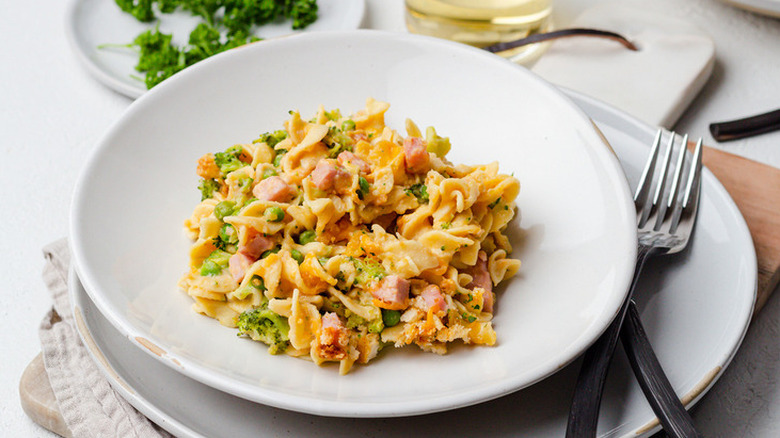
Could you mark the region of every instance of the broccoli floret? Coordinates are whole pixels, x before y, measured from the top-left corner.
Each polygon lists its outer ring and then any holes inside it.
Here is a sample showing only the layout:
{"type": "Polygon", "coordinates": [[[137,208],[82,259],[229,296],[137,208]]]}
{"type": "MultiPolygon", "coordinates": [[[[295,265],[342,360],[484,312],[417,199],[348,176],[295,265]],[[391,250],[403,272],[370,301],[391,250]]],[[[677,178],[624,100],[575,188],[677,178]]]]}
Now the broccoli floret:
{"type": "Polygon", "coordinates": [[[202,200],[212,198],[215,191],[219,191],[220,187],[220,183],[213,179],[201,179],[200,184],[199,182],[198,188],[201,192],[202,196],[202,200]]]}
{"type": "Polygon", "coordinates": [[[358,315],[350,312],[348,318],[347,316],[346,327],[352,329],[356,329],[361,326],[367,325],[368,332],[373,333],[381,333],[385,326],[381,317],[370,321],[368,321],[358,315]]]}
{"type": "Polygon", "coordinates": [[[286,319],[280,315],[266,308],[256,308],[244,312],[239,315],[237,321],[237,327],[239,331],[239,335],[245,335],[256,341],[259,341],[269,345],[269,353],[274,354],[283,353],[289,344],[289,325],[286,319]]]}
{"type": "Polygon", "coordinates": [[[355,258],[351,259],[357,271],[356,282],[360,284],[365,284],[374,279],[380,280],[387,274],[382,266],[382,265],[377,262],[368,260],[362,260],[355,258]]]}
{"type": "Polygon", "coordinates": [[[223,176],[246,165],[239,158],[243,151],[243,147],[240,145],[236,145],[229,148],[223,152],[219,152],[214,154],[216,164],[220,169],[223,175],[223,176]]]}
{"type": "Polygon", "coordinates": [[[212,252],[203,262],[200,269],[200,274],[203,276],[215,276],[221,274],[223,270],[228,267],[228,264],[231,254],[222,250],[218,249],[212,252]]]}
{"type": "Polygon", "coordinates": [[[255,143],[266,143],[269,147],[273,148],[277,144],[287,138],[288,133],[284,130],[276,130],[278,131],[264,133],[257,139],[252,142],[255,143]]]}
{"type": "Polygon", "coordinates": [[[412,195],[416,197],[420,203],[429,203],[429,196],[427,192],[427,186],[423,183],[419,183],[411,186],[407,189],[405,191],[408,195],[412,195]]]}
{"type": "Polygon", "coordinates": [[[351,329],[355,329],[360,326],[363,325],[367,322],[365,319],[354,313],[350,313],[346,321],[346,327],[351,329]]]}
{"type": "Polygon", "coordinates": [[[352,138],[347,135],[340,129],[334,126],[330,126],[328,133],[322,140],[328,148],[328,156],[331,158],[335,158],[343,151],[352,151],[353,142],[352,138]]]}
{"type": "Polygon", "coordinates": [[[368,327],[368,331],[371,333],[381,333],[385,326],[384,325],[383,320],[382,318],[378,318],[371,321],[370,322],[368,327]]]}

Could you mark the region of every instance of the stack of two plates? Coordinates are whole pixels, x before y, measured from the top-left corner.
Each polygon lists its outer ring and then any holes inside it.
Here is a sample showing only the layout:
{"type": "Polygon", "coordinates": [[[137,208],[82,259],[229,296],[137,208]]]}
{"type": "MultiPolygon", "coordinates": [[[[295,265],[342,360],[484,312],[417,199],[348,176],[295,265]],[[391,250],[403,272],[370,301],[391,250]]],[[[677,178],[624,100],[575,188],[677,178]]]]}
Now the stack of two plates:
{"type": "MultiPolygon", "coordinates": [[[[389,436],[416,433],[511,436],[561,436],[580,355],[606,328],[626,295],[636,255],[635,215],[629,188],[643,165],[654,131],[604,105],[573,93],[566,95],[525,70],[477,49],[428,38],[368,31],[309,34],[267,41],[218,55],[176,75],[136,101],[96,147],[77,185],[72,218],[72,243],[77,275],[72,276],[73,310],[83,321],[80,331],[109,380],[128,401],[161,426],[178,436],[256,436],[258,432],[276,436],[389,436]],[[280,126],[291,108],[312,115],[320,104],[348,113],[361,108],[368,96],[391,103],[386,123],[402,131],[405,117],[450,137],[453,146],[448,158],[456,164],[498,162],[502,171],[520,179],[519,214],[506,232],[523,264],[519,274],[499,288],[494,325],[499,337],[496,347],[459,346],[443,357],[413,349],[387,349],[370,364],[339,377],[337,367],[267,354],[263,346],[234,336],[236,332],[190,310],[191,299],[176,288],[177,279],[187,268],[189,243],[181,226],[199,200],[195,162],[204,153],[222,150],[280,126]]],[[[695,403],[715,381],[737,351],[751,314],[755,283],[755,258],[749,234],[737,208],[711,173],[705,172],[699,225],[690,252],[653,263],[639,288],[638,298],[648,332],[677,392],[690,404],[695,403]]],[[[634,436],[654,431],[653,416],[620,356],[611,371],[599,426],[603,436],[634,436]]]]}

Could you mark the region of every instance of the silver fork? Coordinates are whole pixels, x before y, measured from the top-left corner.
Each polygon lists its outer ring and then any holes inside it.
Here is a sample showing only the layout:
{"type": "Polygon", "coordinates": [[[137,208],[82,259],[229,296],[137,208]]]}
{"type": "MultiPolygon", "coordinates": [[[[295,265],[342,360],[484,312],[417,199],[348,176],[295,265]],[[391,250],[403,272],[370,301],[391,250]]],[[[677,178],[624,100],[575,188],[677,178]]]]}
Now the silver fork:
{"type": "Polygon", "coordinates": [[[645,261],[651,257],[677,253],[687,246],[695,223],[701,187],[701,162],[702,140],[698,142],[690,160],[686,160],[688,136],[683,137],[676,160],[675,169],[671,167],[676,134],[671,132],[656,179],[654,175],[661,153],[663,131],[658,131],[634,197],[637,214],[638,240],[638,253],[633,280],[627,297],[616,317],[601,337],[586,351],[576,385],[568,420],[566,436],[574,438],[594,437],[597,429],[598,413],[607,373],[622,328],[624,345],[636,377],[667,434],[674,437],[699,437],[692,420],[675,393],[656,358],[644,333],[632,296],[645,261]],[[623,323],[630,308],[630,314],[625,327],[623,323]]]}

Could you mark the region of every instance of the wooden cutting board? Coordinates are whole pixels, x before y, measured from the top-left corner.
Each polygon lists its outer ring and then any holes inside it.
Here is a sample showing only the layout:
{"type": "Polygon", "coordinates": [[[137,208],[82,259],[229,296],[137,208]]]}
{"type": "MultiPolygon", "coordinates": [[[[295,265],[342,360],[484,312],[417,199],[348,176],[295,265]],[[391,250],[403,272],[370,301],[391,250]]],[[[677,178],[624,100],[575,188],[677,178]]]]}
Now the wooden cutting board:
{"type": "MultiPolygon", "coordinates": [[[[755,311],[759,311],[776,287],[780,278],[780,170],[748,159],[709,147],[704,147],[703,162],[715,175],[731,195],[745,219],[752,236],[758,258],[758,292],[755,311]]],[[[32,420],[51,431],[66,437],[72,436],[58,409],[56,400],[48,380],[40,353],[28,366],[20,380],[20,398],[23,409],[32,420]]]]}
{"type": "Polygon", "coordinates": [[[777,287],[780,276],[780,169],[759,163],[755,161],[710,147],[705,146],[702,157],[704,165],[715,175],[729,193],[742,214],[750,231],[756,251],[758,266],[758,282],[756,306],[754,315],[763,307],[770,295],[777,287]]]}

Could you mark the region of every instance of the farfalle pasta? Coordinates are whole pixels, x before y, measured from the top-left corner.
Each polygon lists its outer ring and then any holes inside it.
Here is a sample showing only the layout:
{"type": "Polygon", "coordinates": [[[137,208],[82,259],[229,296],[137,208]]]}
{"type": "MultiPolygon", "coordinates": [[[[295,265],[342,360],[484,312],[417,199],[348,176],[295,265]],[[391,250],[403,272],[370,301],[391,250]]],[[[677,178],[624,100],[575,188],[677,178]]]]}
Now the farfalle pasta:
{"type": "Polygon", "coordinates": [[[467,344],[494,345],[497,337],[492,325],[495,296],[492,288],[518,271],[521,261],[508,257],[512,249],[504,231],[514,216],[519,183],[515,177],[498,173],[498,164],[456,166],[445,159],[451,144],[429,127],[424,134],[413,122],[406,120],[406,137],[385,125],[384,116],[390,105],[369,98],[365,108],[347,117],[321,107],[314,118],[306,121],[294,110],[282,130],[267,133],[250,143],[235,145],[222,152],[202,156],[197,165],[202,199],[184,225],[193,242],[189,269],[179,283],[194,301],[193,310],[216,319],[225,326],[238,328],[239,334],[267,344],[270,352],[310,358],[316,363],[339,362],[342,375],[356,363],[366,364],[384,347],[414,344],[426,351],[445,354],[449,343],[459,340],[467,344]]]}

